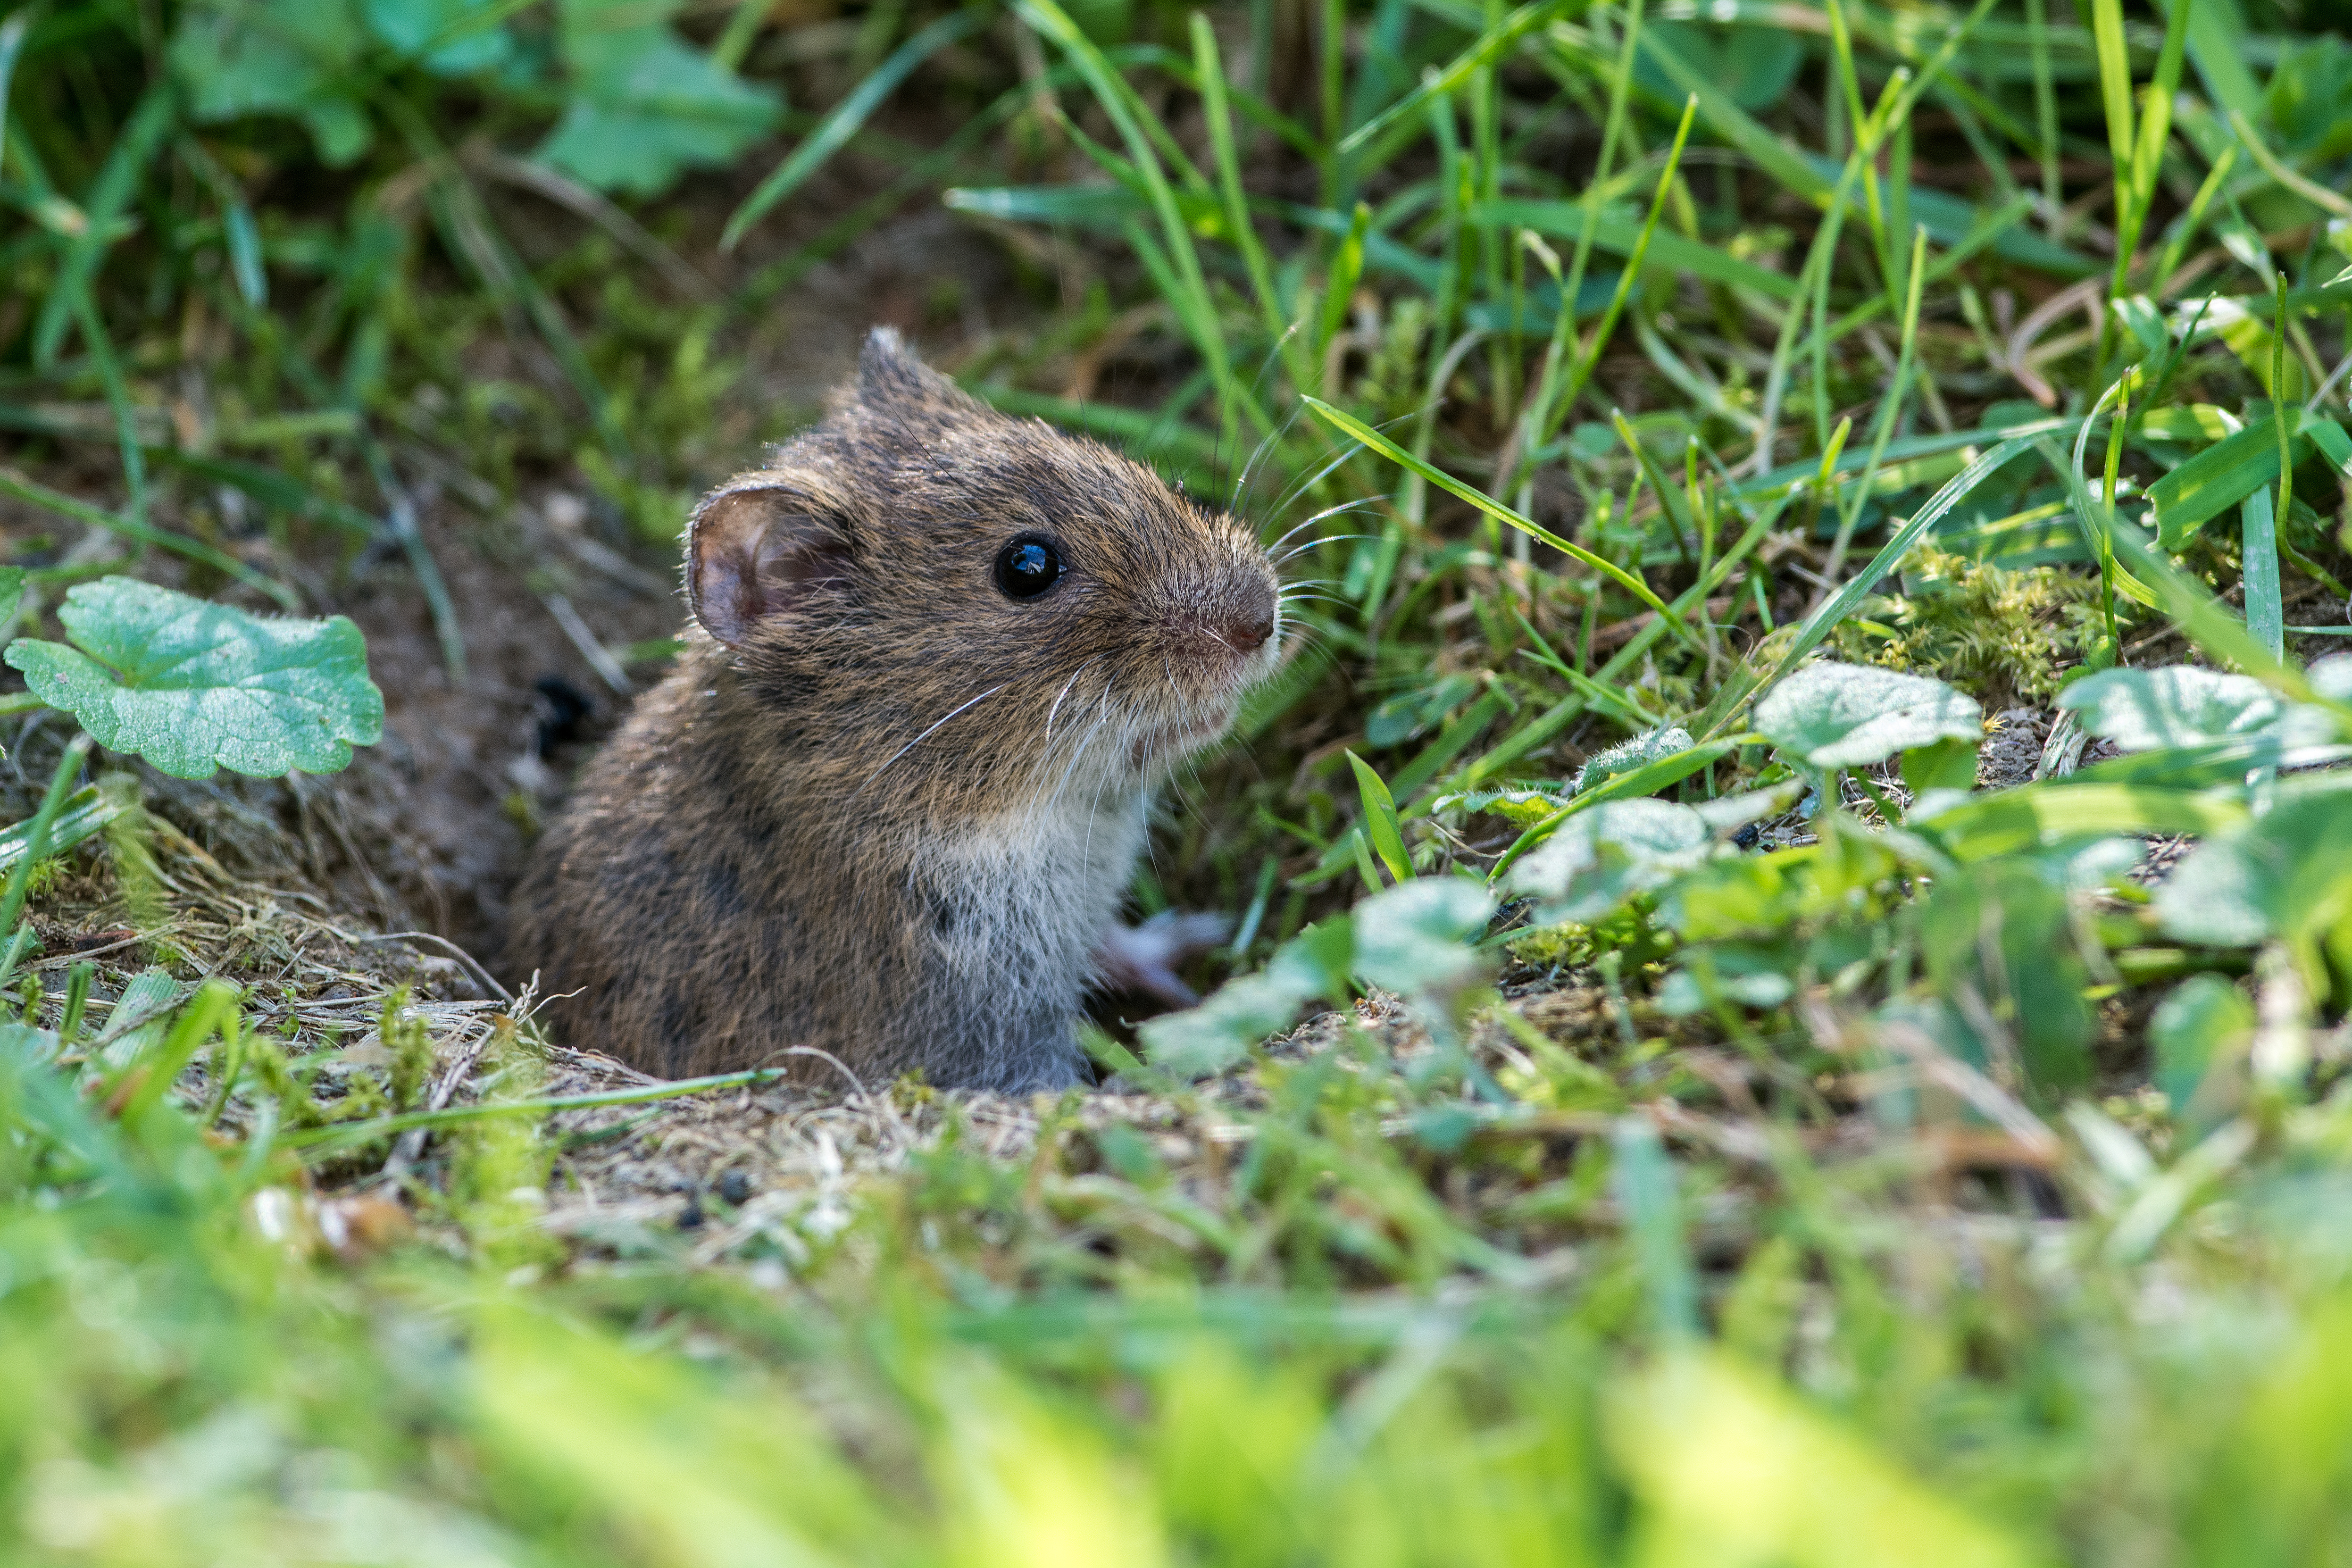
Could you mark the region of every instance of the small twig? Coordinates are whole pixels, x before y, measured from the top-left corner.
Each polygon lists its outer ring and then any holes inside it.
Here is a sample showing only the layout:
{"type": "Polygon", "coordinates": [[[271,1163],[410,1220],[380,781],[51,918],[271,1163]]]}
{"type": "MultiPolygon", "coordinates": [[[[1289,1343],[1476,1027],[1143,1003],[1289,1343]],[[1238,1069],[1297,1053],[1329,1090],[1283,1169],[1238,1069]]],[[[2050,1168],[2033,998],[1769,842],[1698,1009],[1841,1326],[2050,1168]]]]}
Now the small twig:
{"type": "Polygon", "coordinates": [[[615,693],[626,697],[634,689],[624,669],[610,651],[600,643],[565,595],[554,592],[542,595],[542,602],[565,635],[598,675],[615,693]]]}

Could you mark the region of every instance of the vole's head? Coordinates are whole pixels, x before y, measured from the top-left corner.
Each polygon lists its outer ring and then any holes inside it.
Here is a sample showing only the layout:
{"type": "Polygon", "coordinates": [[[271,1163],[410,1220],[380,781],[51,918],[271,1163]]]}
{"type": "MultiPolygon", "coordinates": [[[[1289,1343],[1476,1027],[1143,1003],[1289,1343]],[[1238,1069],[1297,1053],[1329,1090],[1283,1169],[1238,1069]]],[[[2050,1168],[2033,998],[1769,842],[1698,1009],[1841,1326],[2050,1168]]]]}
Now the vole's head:
{"type": "Polygon", "coordinates": [[[1146,784],[1227,728],[1245,689],[1273,668],[1281,635],[1276,575],[1256,536],[1230,515],[1171,489],[1141,466],[1096,443],[987,408],[918,362],[888,330],[877,330],[829,418],[777,451],[771,468],[736,477],[702,500],[688,531],[686,580],[696,619],[730,651],[756,699],[832,776],[939,809],[984,814],[1146,784]]]}

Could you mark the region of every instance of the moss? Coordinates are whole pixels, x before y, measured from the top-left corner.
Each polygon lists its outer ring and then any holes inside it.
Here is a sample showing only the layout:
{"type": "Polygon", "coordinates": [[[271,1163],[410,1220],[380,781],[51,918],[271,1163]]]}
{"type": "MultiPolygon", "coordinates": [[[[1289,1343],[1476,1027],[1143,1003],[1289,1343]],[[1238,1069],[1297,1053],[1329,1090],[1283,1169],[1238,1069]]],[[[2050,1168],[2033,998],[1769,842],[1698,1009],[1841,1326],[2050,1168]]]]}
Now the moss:
{"type": "MultiPolygon", "coordinates": [[[[1927,547],[1913,555],[1902,573],[1902,595],[1866,600],[1862,615],[1839,626],[1833,639],[1840,658],[1935,675],[1984,698],[2008,695],[2045,704],[2063,688],[2099,636],[2103,621],[2096,578],[2049,564],[2011,571],[1927,547]]],[[[2126,620],[2128,601],[2117,601],[2118,621],[2126,620]]]]}

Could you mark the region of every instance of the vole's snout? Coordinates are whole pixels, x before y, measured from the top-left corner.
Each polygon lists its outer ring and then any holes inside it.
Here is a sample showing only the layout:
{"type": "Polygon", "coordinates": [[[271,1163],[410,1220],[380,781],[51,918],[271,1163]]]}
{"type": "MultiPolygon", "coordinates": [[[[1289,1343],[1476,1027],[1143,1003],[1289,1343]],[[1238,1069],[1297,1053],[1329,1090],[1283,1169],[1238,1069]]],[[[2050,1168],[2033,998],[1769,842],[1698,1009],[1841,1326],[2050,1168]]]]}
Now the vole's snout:
{"type": "Polygon", "coordinates": [[[1165,609],[1165,626],[1176,637],[1178,646],[1213,667],[1230,660],[1245,659],[1261,650],[1274,633],[1276,605],[1275,589],[1263,574],[1237,564],[1203,582],[1196,581],[1165,609]]]}
{"type": "Polygon", "coordinates": [[[1238,591],[1232,595],[1217,634],[1237,655],[1247,655],[1259,649],[1274,633],[1276,597],[1273,588],[1254,574],[1243,579],[1238,591]]]}

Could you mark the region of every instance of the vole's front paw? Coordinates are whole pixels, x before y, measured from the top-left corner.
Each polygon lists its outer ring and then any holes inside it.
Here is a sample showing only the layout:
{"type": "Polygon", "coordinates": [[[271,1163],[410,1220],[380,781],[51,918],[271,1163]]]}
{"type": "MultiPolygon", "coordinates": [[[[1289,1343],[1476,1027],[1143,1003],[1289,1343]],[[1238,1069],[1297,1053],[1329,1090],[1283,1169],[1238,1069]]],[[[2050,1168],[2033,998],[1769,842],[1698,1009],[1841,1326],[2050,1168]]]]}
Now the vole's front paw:
{"type": "Polygon", "coordinates": [[[1219,914],[1165,910],[1133,927],[1116,922],[1105,935],[1095,957],[1097,982],[1103,989],[1148,994],[1175,1006],[1188,1006],[1198,1001],[1198,995],[1176,973],[1177,966],[1191,957],[1223,943],[1230,931],[1230,921],[1219,914]]]}

